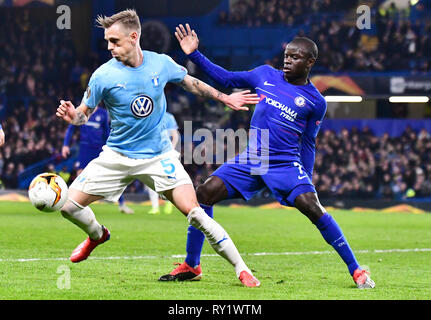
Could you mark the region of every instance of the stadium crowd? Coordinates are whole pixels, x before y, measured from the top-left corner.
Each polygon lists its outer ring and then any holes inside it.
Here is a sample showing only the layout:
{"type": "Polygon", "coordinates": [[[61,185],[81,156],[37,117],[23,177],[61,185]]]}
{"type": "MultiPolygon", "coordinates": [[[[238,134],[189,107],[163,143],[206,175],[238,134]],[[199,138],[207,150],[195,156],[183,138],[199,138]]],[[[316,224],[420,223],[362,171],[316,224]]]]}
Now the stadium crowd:
{"type": "MultiPolygon", "coordinates": [[[[256,27],[267,25],[280,25],[299,28],[297,36],[306,36],[312,39],[317,43],[320,52],[325,52],[320,57],[314,68],[314,72],[329,73],[344,71],[403,71],[407,69],[413,73],[429,73],[431,69],[431,56],[423,54],[431,49],[431,21],[429,17],[429,3],[419,3],[414,9],[421,12],[428,12],[428,19],[410,19],[411,9],[398,9],[394,1],[385,10],[381,6],[384,1],[375,1],[366,4],[372,5],[373,25],[375,33],[363,34],[356,26],[356,20],[347,18],[349,10],[355,14],[359,3],[355,1],[329,0],[311,0],[299,1],[275,0],[267,1],[245,0],[238,0],[232,4],[229,12],[222,11],[219,15],[218,24],[223,25],[256,27]]],[[[283,54],[286,43],[284,43],[279,53],[266,63],[281,68],[283,54]]]]}
{"type": "Polygon", "coordinates": [[[79,102],[87,84],[93,60],[89,57],[86,68],[82,66],[77,57],[70,32],[66,30],[59,30],[51,24],[32,23],[28,9],[19,14],[15,15],[3,13],[0,18],[0,39],[2,39],[2,50],[0,50],[0,111],[5,119],[2,123],[6,136],[6,142],[0,153],[0,176],[3,187],[10,188],[18,188],[18,176],[29,166],[39,161],[60,153],[63,141],[63,136],[67,126],[64,122],[56,120],[55,111],[61,98],[79,102]]]}
{"type": "Polygon", "coordinates": [[[290,26],[305,23],[311,15],[318,13],[328,13],[343,12],[357,5],[354,1],[332,0],[272,0],[268,1],[246,0],[238,0],[233,2],[228,12],[220,11],[218,22],[221,25],[244,25],[257,27],[272,24],[284,24],[290,26]]]}
{"type": "Polygon", "coordinates": [[[369,128],[358,130],[354,128],[350,131],[343,129],[338,135],[329,129],[320,133],[316,142],[317,148],[313,180],[321,197],[366,198],[395,199],[399,200],[414,196],[420,197],[431,196],[431,139],[430,134],[424,129],[417,133],[408,126],[400,137],[390,137],[387,133],[378,138],[369,128]]]}
{"type": "MultiPolygon", "coordinates": [[[[319,52],[323,52],[314,67],[314,72],[323,73],[334,73],[344,71],[388,71],[392,72],[401,71],[408,71],[413,74],[431,73],[431,57],[423,53],[431,51],[431,19],[420,19],[416,20],[406,18],[404,14],[397,14],[396,8],[388,13],[376,12],[375,26],[373,28],[375,34],[364,34],[357,28],[355,23],[347,19],[341,18],[336,19],[332,16],[328,18],[322,17],[310,23],[300,25],[297,36],[305,36],[314,40],[319,48],[319,52]]],[[[282,59],[286,43],[284,43],[279,53],[266,62],[280,69],[283,63],[282,59]]]]}

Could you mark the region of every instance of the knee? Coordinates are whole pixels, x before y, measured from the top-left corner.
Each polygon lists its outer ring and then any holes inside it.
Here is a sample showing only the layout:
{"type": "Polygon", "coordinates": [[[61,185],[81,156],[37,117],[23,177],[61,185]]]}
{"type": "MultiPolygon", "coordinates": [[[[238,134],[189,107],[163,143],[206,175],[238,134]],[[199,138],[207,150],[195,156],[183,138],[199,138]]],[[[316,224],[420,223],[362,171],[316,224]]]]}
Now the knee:
{"type": "Polygon", "coordinates": [[[211,198],[211,189],[208,185],[204,183],[204,184],[198,186],[196,190],[197,199],[199,203],[206,205],[211,206],[214,204],[211,198]]]}
{"type": "Polygon", "coordinates": [[[213,206],[220,201],[226,199],[228,196],[228,192],[225,186],[223,181],[219,178],[215,176],[212,176],[206,180],[204,184],[200,185],[196,190],[197,198],[199,203],[209,206],[213,206]]]}
{"type": "Polygon", "coordinates": [[[195,228],[200,230],[202,227],[204,219],[208,218],[204,211],[200,208],[194,208],[188,213],[187,218],[191,226],[195,227],[195,228]]]}
{"type": "Polygon", "coordinates": [[[75,202],[70,199],[69,199],[60,210],[61,213],[64,218],[69,218],[67,217],[73,216],[74,213],[84,208],[80,206],[75,202]]]}
{"type": "Polygon", "coordinates": [[[299,196],[295,199],[295,207],[308,218],[312,223],[316,223],[326,212],[324,208],[320,203],[317,197],[314,193],[307,193],[299,196]]]}

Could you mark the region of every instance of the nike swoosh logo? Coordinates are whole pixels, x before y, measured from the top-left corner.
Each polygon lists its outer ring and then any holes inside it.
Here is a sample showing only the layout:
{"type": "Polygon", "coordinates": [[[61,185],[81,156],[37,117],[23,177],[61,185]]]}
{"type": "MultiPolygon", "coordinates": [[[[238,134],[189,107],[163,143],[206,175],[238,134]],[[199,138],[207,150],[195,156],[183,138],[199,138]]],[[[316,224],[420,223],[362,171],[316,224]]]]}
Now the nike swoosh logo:
{"type": "Polygon", "coordinates": [[[269,83],[266,81],[265,80],[264,85],[269,86],[276,86],[273,84],[269,83]]]}
{"type": "Polygon", "coordinates": [[[302,176],[298,176],[298,179],[301,180],[308,177],[309,176],[306,175],[302,176]]]}

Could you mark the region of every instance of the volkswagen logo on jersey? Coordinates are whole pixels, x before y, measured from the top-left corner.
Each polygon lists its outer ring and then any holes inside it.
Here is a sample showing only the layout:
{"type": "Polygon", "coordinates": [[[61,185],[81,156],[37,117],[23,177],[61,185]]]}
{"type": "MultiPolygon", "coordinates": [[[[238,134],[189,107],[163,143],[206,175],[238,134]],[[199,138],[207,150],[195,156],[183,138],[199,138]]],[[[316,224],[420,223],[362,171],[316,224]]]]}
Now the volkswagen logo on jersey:
{"type": "Polygon", "coordinates": [[[141,118],[143,118],[147,117],[152,113],[153,109],[153,101],[149,96],[145,95],[139,95],[132,101],[131,106],[131,110],[134,116],[141,118]]]}
{"type": "Polygon", "coordinates": [[[303,107],[305,104],[305,99],[302,97],[299,96],[294,99],[295,104],[299,107],[303,107]]]}

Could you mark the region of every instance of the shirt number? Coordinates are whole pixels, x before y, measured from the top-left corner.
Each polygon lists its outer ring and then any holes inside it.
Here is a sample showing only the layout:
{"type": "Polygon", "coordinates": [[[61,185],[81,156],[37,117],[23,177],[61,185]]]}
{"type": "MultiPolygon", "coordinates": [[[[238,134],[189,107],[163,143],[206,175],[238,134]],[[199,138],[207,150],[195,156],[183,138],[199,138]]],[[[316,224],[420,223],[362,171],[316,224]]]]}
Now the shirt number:
{"type": "Polygon", "coordinates": [[[164,172],[167,174],[172,174],[175,170],[175,166],[169,161],[172,159],[165,159],[160,161],[164,169],[164,172]]]}

